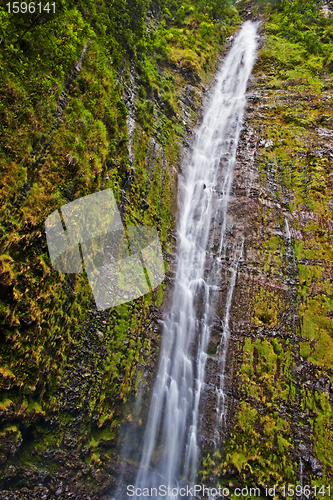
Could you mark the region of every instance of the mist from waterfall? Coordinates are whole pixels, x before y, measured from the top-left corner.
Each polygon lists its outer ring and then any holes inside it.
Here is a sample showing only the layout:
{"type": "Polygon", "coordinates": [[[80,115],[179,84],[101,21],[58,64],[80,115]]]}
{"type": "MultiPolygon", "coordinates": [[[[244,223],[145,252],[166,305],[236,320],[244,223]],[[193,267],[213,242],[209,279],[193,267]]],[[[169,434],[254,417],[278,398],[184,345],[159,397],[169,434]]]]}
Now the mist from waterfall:
{"type": "MultiPolygon", "coordinates": [[[[161,485],[174,487],[191,484],[195,481],[199,459],[200,441],[200,402],[205,386],[205,372],[208,344],[214,320],[215,308],[220,295],[221,272],[228,226],[227,212],[237,148],[246,101],[246,88],[256,56],[257,23],[246,21],[236,35],[231,48],[224,60],[216,77],[216,82],[201,125],[196,134],[192,154],[184,169],[185,174],[180,184],[180,197],[177,252],[177,264],[172,303],[164,321],[159,365],[150,406],[143,444],[140,468],[135,483],[135,488],[157,488],[161,485]]],[[[229,331],[229,317],[238,264],[242,254],[243,245],[237,251],[225,306],[223,334],[217,356],[221,356],[221,369],[224,373],[229,331]]],[[[216,390],[218,394],[217,425],[222,425],[222,417],[225,413],[223,372],[216,390]]],[[[171,493],[166,496],[162,495],[154,498],[177,500],[179,495],[171,493]]]]}

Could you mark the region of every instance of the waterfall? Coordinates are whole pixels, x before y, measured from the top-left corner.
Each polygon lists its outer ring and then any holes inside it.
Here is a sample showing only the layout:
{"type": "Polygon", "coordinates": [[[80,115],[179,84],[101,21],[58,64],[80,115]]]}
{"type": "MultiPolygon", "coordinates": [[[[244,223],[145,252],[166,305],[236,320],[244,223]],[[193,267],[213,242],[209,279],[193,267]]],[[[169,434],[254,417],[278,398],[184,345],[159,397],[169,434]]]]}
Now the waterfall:
{"type": "MultiPolygon", "coordinates": [[[[247,84],[256,56],[256,34],[258,23],[247,21],[242,26],[221,66],[216,78],[216,83],[195,140],[191,157],[185,169],[185,175],[180,187],[180,218],[178,228],[177,267],[171,307],[164,321],[159,365],[146,426],[140,467],[134,488],[158,488],[162,485],[171,488],[167,494],[154,494],[155,498],[179,499],[178,487],[191,484],[195,481],[199,457],[200,432],[200,401],[205,385],[205,368],[207,357],[207,348],[214,319],[215,306],[220,295],[221,270],[224,260],[225,242],[228,231],[227,209],[233,178],[233,171],[246,100],[245,96],[247,84]]],[[[225,309],[224,327],[225,333],[221,341],[220,353],[223,373],[229,328],[229,316],[238,263],[242,253],[242,247],[235,262],[225,309]]],[[[222,380],[218,389],[220,400],[224,400],[222,380]]],[[[220,403],[217,412],[224,413],[224,405],[220,403]]],[[[131,498],[140,498],[139,494],[132,493],[131,498]]]]}

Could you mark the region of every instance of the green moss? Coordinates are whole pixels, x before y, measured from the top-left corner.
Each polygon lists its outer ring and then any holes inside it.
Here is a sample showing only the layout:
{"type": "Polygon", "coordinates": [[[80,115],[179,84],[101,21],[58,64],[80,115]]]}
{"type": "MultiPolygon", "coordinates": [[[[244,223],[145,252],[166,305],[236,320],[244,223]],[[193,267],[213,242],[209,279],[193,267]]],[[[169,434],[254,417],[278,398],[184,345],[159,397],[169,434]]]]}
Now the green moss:
{"type": "MultiPolygon", "coordinates": [[[[316,146],[324,141],[315,128],[324,124],[327,111],[327,91],[333,82],[331,69],[327,73],[327,63],[332,53],[330,20],[319,14],[319,5],[312,0],[298,1],[274,4],[270,2],[260,2],[268,20],[265,24],[265,41],[254,69],[258,90],[264,98],[251,115],[251,125],[259,134],[256,164],[259,175],[259,184],[264,195],[253,223],[255,235],[248,260],[256,269],[247,288],[248,308],[242,311],[242,330],[246,331],[243,342],[234,347],[233,386],[239,400],[232,427],[223,446],[215,454],[207,448],[202,461],[202,478],[219,477],[221,484],[235,483],[248,486],[252,484],[297,484],[297,464],[292,457],[293,448],[304,434],[304,425],[311,425],[311,439],[314,454],[323,465],[327,482],[331,475],[331,442],[332,412],[327,392],[318,388],[318,379],[330,373],[332,345],[332,293],[331,274],[333,258],[331,240],[331,161],[326,153],[319,153],[316,146]],[[306,360],[307,377],[299,370],[306,360]],[[285,217],[290,228],[291,240],[287,236],[285,217]],[[297,412],[297,423],[294,408],[301,408],[297,412]],[[326,431],[327,441],[323,442],[326,431]]],[[[322,485],[326,482],[322,477],[312,475],[312,485],[322,485]]],[[[234,304],[233,314],[236,319],[240,309],[234,304]]],[[[257,8],[248,2],[243,2],[244,8],[257,8]]]]}
{"type": "Polygon", "coordinates": [[[155,304],[157,307],[161,305],[163,300],[165,289],[165,285],[160,285],[157,291],[157,296],[155,304]]]}
{"type": "Polygon", "coordinates": [[[291,449],[292,445],[289,435],[289,426],[284,420],[267,415],[262,416],[247,403],[242,402],[239,408],[235,426],[229,438],[224,447],[224,458],[221,463],[218,454],[212,457],[206,457],[204,464],[205,468],[203,479],[213,472],[221,476],[225,475],[228,467],[237,471],[242,484],[265,486],[269,484],[282,484],[286,480],[292,482],[295,478],[292,462],[288,458],[288,454],[291,449]]]}
{"type": "MultiPolygon", "coordinates": [[[[258,294],[254,296],[253,316],[251,319],[255,325],[266,325],[270,327],[276,326],[278,317],[278,313],[280,302],[278,298],[273,291],[268,290],[270,289],[261,288],[258,294]]],[[[269,258],[268,254],[267,256],[268,260],[269,258]]]]}
{"type": "MultiPolygon", "coordinates": [[[[4,140],[0,149],[0,163],[3,174],[0,212],[1,258],[0,268],[1,284],[8,292],[0,306],[5,341],[0,347],[2,362],[1,378],[11,385],[1,406],[7,418],[30,425],[32,441],[23,443],[18,456],[19,464],[41,463],[44,452],[51,449],[64,449],[68,428],[78,438],[81,448],[92,446],[87,462],[96,467],[103,467],[101,448],[116,438],[121,413],[128,411],[125,406],[130,393],[138,390],[142,376],[142,365],[158,353],[158,338],[151,320],[153,308],[162,304],[165,285],[136,300],[95,317],[92,294],[86,274],[71,276],[53,270],[47,252],[43,226],[48,215],[66,203],[102,189],[112,188],[126,224],[144,224],[157,228],[164,251],[173,249],[174,242],[171,236],[175,226],[176,168],[180,159],[180,146],[185,134],[179,97],[188,83],[209,79],[227,35],[234,30],[240,18],[232,6],[208,9],[202,4],[186,5],[177,12],[177,21],[161,13],[152,29],[145,30],[146,6],[138,1],[134,8],[117,0],[106,11],[102,1],[88,7],[60,6],[55,16],[35,25],[25,33],[24,17],[14,16],[10,22],[4,8],[0,7],[1,134],[4,140]],[[132,138],[133,170],[128,153],[127,111],[124,99],[133,71],[139,89],[134,102],[136,123],[132,138]],[[89,38],[89,45],[80,71],[67,86],[63,87],[89,38]],[[62,121],[55,125],[58,102],[64,90],[67,103],[62,112],[62,121]],[[82,379],[76,377],[76,363],[85,368],[82,379]],[[66,406],[66,393],[74,396],[75,404],[66,406]],[[150,151],[153,141],[157,151],[150,151]],[[131,174],[133,182],[125,184],[131,174]]],[[[46,466],[48,474],[57,475],[61,467],[50,459],[46,466]]],[[[198,108],[201,99],[197,91],[194,98],[198,108]]],[[[197,115],[194,108],[191,112],[194,124],[197,115]]]]}

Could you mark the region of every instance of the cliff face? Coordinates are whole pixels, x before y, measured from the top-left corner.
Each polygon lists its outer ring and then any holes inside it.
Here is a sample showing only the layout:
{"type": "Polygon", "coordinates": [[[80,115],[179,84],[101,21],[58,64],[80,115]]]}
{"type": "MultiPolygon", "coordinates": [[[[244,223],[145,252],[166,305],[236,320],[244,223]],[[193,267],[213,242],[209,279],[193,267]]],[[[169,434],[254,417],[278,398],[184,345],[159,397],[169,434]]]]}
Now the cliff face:
{"type": "MultiPolygon", "coordinates": [[[[207,394],[203,424],[203,455],[201,475],[203,481],[215,487],[218,482],[232,489],[239,486],[259,487],[263,496],[267,485],[303,484],[317,487],[325,499],[330,497],[328,487],[332,476],[332,405],[333,401],[332,356],[333,351],[332,290],[332,158],[332,47],[325,34],[331,33],[329,13],[305,14],[295,1],[295,12],[289,12],[287,3],[281,13],[272,13],[262,26],[261,46],[249,91],[246,119],[239,147],[229,214],[230,235],[226,260],[224,290],[218,318],[223,320],[230,280],[243,241],[243,252],[239,262],[230,315],[231,342],[228,355],[226,388],[227,396],[227,428],[224,434],[225,442],[222,447],[211,444],[215,422],[216,397],[214,391],[207,394]],[[291,30],[286,33],[284,21],[289,15],[289,23],[298,11],[299,30],[303,22],[305,35],[300,42],[291,30]],[[310,18],[314,43],[307,45],[304,41],[309,34],[310,18]],[[316,41],[322,45],[316,50],[316,41]]],[[[214,353],[221,330],[221,325],[212,339],[210,381],[216,379],[214,353]]],[[[281,488],[275,494],[280,498],[283,492],[281,488]]]]}
{"type": "MultiPolygon", "coordinates": [[[[115,482],[121,445],[118,441],[120,422],[133,420],[132,400],[141,386],[143,408],[148,398],[158,354],[160,306],[172,279],[177,183],[181,152],[196,121],[208,81],[228,33],[239,21],[237,11],[230,5],[208,10],[200,4],[152,3],[149,10],[144,2],[114,2],[108,6],[101,2],[82,2],[75,7],[69,3],[54,15],[15,16],[0,8],[1,134],[1,203],[0,312],[1,316],[0,489],[20,492],[21,498],[70,498],[72,494],[84,498],[95,493],[102,497],[115,482]],[[44,223],[48,215],[66,203],[106,188],[112,188],[125,225],[143,224],[157,228],[163,249],[167,278],[158,289],[136,300],[102,312],[96,310],[86,274],[68,275],[53,270],[47,252],[44,223]]],[[[1,498],[12,498],[14,493],[0,493],[1,498]]]]}
{"type": "MultiPolygon", "coordinates": [[[[227,36],[240,21],[234,7],[220,2],[152,2],[148,10],[144,2],[91,3],[86,1],[50,16],[12,17],[0,7],[1,179],[1,201],[0,312],[1,316],[0,485],[0,498],[42,498],[101,497],[113,486],[120,471],[120,422],[132,423],[137,435],[142,431],[157,360],[160,337],[159,322],[171,292],[175,230],[177,176],[182,152],[190,142],[190,132],[196,123],[209,80],[227,36]],[[148,224],[158,229],[167,268],[167,281],[151,294],[101,313],[96,310],[86,275],[65,275],[53,270],[47,253],[44,223],[49,214],[71,200],[112,187],[125,224],[148,224]],[[139,390],[141,413],[138,417],[133,401],[139,390]]],[[[249,92],[246,118],[239,146],[228,219],[228,242],[216,324],[208,350],[207,389],[202,405],[202,462],[199,477],[210,486],[260,486],[279,484],[328,485],[332,474],[332,229],[332,32],[329,6],[295,1],[266,7],[264,2],[245,4],[245,17],[263,13],[260,50],[249,92]],[[227,427],[216,429],[216,387],[220,368],[217,352],[233,275],[236,279],[233,288],[229,325],[231,336],[226,365],[227,427]],[[224,443],[214,446],[217,430],[224,443]]],[[[136,472],[130,463],[124,471],[129,480],[136,472]]]]}

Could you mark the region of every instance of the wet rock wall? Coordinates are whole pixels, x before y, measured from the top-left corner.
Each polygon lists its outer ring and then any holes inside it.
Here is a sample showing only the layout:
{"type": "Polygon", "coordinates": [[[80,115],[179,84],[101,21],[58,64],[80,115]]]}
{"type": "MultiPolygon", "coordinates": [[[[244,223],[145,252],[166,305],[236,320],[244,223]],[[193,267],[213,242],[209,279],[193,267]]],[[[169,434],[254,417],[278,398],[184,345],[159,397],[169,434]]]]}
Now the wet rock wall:
{"type": "MultiPolygon", "coordinates": [[[[228,353],[227,382],[227,422],[223,430],[225,444],[216,446],[214,434],[216,399],[213,389],[208,389],[205,413],[203,417],[203,454],[201,478],[212,486],[223,484],[232,488],[239,486],[260,486],[263,495],[265,485],[301,484],[319,488],[330,483],[332,471],[331,435],[332,431],[332,239],[332,131],[330,127],[332,75],[320,76],[311,84],[305,78],[291,79],[286,77],[286,67],[278,56],[277,42],[263,29],[259,54],[252,81],[249,86],[247,111],[237,156],[232,195],[229,207],[229,237],[218,318],[223,318],[232,263],[243,239],[243,255],[239,263],[231,311],[231,342],[228,353]]],[[[213,367],[207,378],[209,386],[214,384],[217,375],[213,367]]],[[[329,491],[321,490],[325,498],[329,491]]],[[[281,490],[276,494],[282,498],[281,490]]]]}

